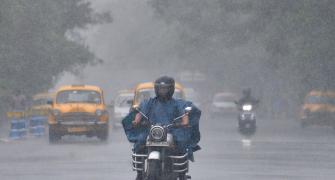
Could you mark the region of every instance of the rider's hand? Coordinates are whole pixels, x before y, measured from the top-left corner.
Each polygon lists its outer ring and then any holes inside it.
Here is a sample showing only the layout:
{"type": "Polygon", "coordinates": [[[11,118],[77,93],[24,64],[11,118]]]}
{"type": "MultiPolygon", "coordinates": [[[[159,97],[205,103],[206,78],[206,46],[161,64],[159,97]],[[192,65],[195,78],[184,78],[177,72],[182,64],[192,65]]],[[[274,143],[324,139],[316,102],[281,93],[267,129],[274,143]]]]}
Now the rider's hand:
{"type": "Polygon", "coordinates": [[[182,127],[189,127],[189,117],[187,112],[186,115],[182,118],[181,122],[180,122],[182,127]]]}
{"type": "Polygon", "coordinates": [[[185,124],[181,122],[174,122],[173,125],[173,127],[178,128],[184,128],[189,127],[189,124],[185,124]]]}
{"type": "Polygon", "coordinates": [[[134,120],[133,119],[132,124],[134,127],[139,125],[141,121],[141,117],[142,118],[140,113],[137,113],[134,120]]]}
{"type": "Polygon", "coordinates": [[[139,125],[141,123],[135,120],[133,122],[132,120],[132,125],[135,127],[139,125]]]}

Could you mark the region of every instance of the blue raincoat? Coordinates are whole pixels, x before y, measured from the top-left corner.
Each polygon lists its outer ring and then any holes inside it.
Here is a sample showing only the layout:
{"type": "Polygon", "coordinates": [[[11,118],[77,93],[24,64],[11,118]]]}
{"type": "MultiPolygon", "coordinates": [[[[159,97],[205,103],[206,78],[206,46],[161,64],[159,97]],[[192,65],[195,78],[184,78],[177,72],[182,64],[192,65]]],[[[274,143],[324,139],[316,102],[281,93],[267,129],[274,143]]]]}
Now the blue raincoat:
{"type": "MultiPolygon", "coordinates": [[[[148,100],[143,102],[142,102],[139,108],[149,119],[152,123],[159,123],[163,125],[172,123],[172,120],[179,116],[184,114],[184,108],[191,106],[192,110],[189,115],[190,128],[176,128],[171,130],[171,132],[174,137],[177,147],[181,151],[188,151],[192,155],[193,152],[199,150],[198,142],[200,141],[199,121],[201,115],[201,111],[196,107],[191,102],[179,99],[173,99],[167,102],[161,102],[156,98],[152,98],[148,100]]],[[[128,114],[122,121],[123,126],[127,137],[130,142],[134,143],[134,151],[137,152],[139,146],[145,144],[146,138],[149,132],[149,129],[144,127],[133,127],[132,122],[134,119],[137,112],[133,111],[128,114]]]]}

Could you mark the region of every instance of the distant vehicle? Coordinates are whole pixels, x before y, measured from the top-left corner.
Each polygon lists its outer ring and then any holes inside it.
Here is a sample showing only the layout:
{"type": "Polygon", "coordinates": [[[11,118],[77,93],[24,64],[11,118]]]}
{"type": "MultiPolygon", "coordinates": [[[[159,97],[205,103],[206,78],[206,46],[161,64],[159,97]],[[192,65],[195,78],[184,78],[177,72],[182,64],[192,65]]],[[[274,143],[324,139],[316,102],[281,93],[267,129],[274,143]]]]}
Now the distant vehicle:
{"type": "Polygon", "coordinates": [[[222,92],[214,95],[210,110],[210,111],[213,115],[217,115],[228,114],[237,113],[237,110],[235,102],[237,98],[237,96],[233,93],[226,92],[222,92]]]}
{"type": "Polygon", "coordinates": [[[121,120],[128,114],[131,107],[131,104],[134,97],[134,91],[132,90],[122,90],[124,91],[120,91],[117,96],[113,102],[113,110],[114,108],[112,123],[113,123],[113,127],[116,127],[121,126],[121,120]]]}
{"type": "MultiPolygon", "coordinates": [[[[134,97],[132,104],[132,108],[134,108],[138,107],[143,100],[148,100],[146,99],[152,98],[156,96],[154,88],[154,83],[152,82],[148,82],[146,83],[142,83],[138,84],[135,88],[134,97]]],[[[176,83],[175,86],[175,91],[173,97],[173,98],[178,99],[185,99],[185,95],[184,88],[178,83],[176,83]]]]}
{"type": "Polygon", "coordinates": [[[47,102],[53,99],[54,95],[53,93],[39,93],[35,95],[34,95],[32,99],[32,105],[30,109],[31,111],[30,110],[31,115],[42,115],[47,116],[50,109],[51,109],[51,105],[47,102]]]}
{"type": "Polygon", "coordinates": [[[103,141],[107,140],[108,136],[108,131],[109,127],[108,123],[108,113],[105,106],[103,92],[100,88],[96,86],[82,85],[71,85],[69,86],[63,86],[56,91],[56,94],[53,100],[48,102],[52,107],[51,112],[48,119],[49,129],[49,140],[51,143],[60,140],[62,136],[67,134],[74,135],[85,135],[89,137],[96,136],[103,141]]]}
{"type": "Polygon", "coordinates": [[[195,106],[200,107],[201,105],[199,94],[192,88],[184,88],[185,94],[185,99],[191,101],[195,106]]]}
{"type": "Polygon", "coordinates": [[[304,103],[302,106],[300,114],[301,126],[304,127],[310,125],[322,125],[331,126],[335,128],[335,91],[317,91],[315,90],[308,93],[305,98],[304,103]]]}
{"type": "Polygon", "coordinates": [[[249,103],[240,104],[236,101],[235,103],[240,111],[238,117],[238,124],[239,132],[245,135],[251,135],[255,133],[256,131],[256,115],[254,111],[254,109],[256,105],[249,103]]]}

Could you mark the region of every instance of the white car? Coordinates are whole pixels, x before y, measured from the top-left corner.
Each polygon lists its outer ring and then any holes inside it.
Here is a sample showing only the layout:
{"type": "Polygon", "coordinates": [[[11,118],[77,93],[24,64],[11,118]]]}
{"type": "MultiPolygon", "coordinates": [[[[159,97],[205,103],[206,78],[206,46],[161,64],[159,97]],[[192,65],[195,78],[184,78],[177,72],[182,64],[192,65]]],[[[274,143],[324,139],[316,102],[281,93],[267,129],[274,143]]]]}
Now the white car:
{"type": "Polygon", "coordinates": [[[114,105],[113,110],[114,108],[113,117],[113,127],[120,126],[121,126],[121,122],[124,117],[127,116],[131,107],[131,103],[134,97],[134,93],[129,91],[126,92],[122,91],[123,92],[119,92],[118,96],[116,97],[114,101],[114,105]]]}
{"type": "Polygon", "coordinates": [[[233,93],[225,92],[221,92],[223,93],[218,93],[214,95],[211,107],[211,109],[210,109],[212,114],[230,114],[235,113],[237,112],[237,108],[235,102],[237,100],[237,96],[233,93]]]}

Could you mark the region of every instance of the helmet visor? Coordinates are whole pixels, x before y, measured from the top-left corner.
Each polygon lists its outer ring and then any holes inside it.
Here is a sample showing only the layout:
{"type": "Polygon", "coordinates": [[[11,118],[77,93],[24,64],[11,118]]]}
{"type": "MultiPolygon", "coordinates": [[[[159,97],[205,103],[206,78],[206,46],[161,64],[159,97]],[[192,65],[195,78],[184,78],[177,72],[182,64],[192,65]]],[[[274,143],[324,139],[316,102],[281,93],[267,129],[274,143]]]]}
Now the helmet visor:
{"type": "Polygon", "coordinates": [[[159,86],[158,88],[158,92],[159,96],[166,97],[168,95],[170,88],[169,86],[159,86]]]}
{"type": "Polygon", "coordinates": [[[170,96],[172,96],[173,92],[174,85],[172,84],[162,82],[160,83],[155,83],[155,87],[156,91],[158,97],[167,98],[170,96]]]}

